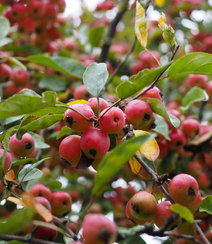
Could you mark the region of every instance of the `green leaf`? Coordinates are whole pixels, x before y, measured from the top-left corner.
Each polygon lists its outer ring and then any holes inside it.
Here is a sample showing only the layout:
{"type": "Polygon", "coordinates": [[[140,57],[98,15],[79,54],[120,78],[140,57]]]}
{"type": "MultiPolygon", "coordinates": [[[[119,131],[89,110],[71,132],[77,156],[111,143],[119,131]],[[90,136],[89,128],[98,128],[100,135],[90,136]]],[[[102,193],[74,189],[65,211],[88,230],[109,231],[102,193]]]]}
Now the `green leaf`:
{"type": "Polygon", "coordinates": [[[11,234],[9,235],[14,234],[18,232],[24,228],[32,219],[35,213],[35,212],[33,209],[29,208],[26,208],[18,210],[16,212],[6,219],[0,219],[0,222],[4,222],[1,226],[0,231],[0,235],[11,234]]]}
{"type": "Polygon", "coordinates": [[[188,208],[177,203],[174,204],[170,206],[170,210],[171,210],[176,213],[180,215],[180,217],[181,217],[187,221],[188,222],[192,224],[194,220],[193,214],[191,212],[188,208]]]}
{"type": "Polygon", "coordinates": [[[83,82],[86,88],[93,96],[98,97],[100,94],[108,78],[109,74],[107,70],[107,67],[105,63],[101,63],[97,64],[98,63],[93,63],[88,66],[83,75],[83,82]]]}
{"type": "Polygon", "coordinates": [[[42,159],[33,164],[32,164],[27,167],[25,167],[20,171],[18,175],[18,179],[20,183],[24,181],[24,179],[29,172],[31,171],[46,160],[51,159],[52,158],[48,157],[43,159],[42,159]]]}
{"type": "Polygon", "coordinates": [[[83,74],[85,70],[85,66],[83,65],[77,60],[69,58],[56,56],[54,57],[50,57],[40,54],[36,55],[35,55],[27,57],[26,60],[38,63],[47,67],[49,67],[55,70],[64,74],[72,76],[78,78],[82,78],[83,74]]]}
{"type": "Polygon", "coordinates": [[[7,37],[3,37],[5,38],[0,39],[0,47],[1,47],[8,44],[9,43],[13,42],[13,40],[7,37]]]}
{"type": "Polygon", "coordinates": [[[44,138],[40,136],[36,133],[29,131],[28,133],[33,136],[35,144],[35,148],[39,149],[43,149],[51,147],[49,145],[45,143],[44,138]]]}
{"type": "MultiPolygon", "coordinates": [[[[16,116],[34,112],[39,110],[45,107],[47,107],[50,105],[46,102],[43,102],[43,98],[39,96],[32,93],[34,92],[28,92],[28,94],[26,94],[20,93],[10,97],[4,101],[0,104],[0,119],[16,116]]],[[[29,89],[25,89],[25,91],[27,90],[29,89]]]]}
{"type": "Polygon", "coordinates": [[[56,102],[57,94],[53,91],[46,91],[42,93],[42,98],[44,103],[45,102],[52,106],[54,106],[56,102]]]}
{"type": "Polygon", "coordinates": [[[4,57],[12,63],[21,67],[22,69],[27,70],[26,66],[17,59],[14,57],[4,57]]]}
{"type": "Polygon", "coordinates": [[[206,212],[211,215],[212,213],[212,196],[208,196],[203,199],[202,200],[201,205],[199,209],[199,212],[206,212]]]}
{"type": "Polygon", "coordinates": [[[182,101],[182,105],[184,106],[180,107],[180,110],[184,111],[189,109],[195,102],[199,102],[204,100],[205,99],[205,95],[203,90],[201,88],[197,87],[192,87],[194,88],[191,88],[183,98],[182,101]]]}
{"type": "Polygon", "coordinates": [[[122,143],[115,148],[111,153],[106,155],[100,164],[97,170],[97,174],[95,180],[95,184],[93,188],[92,193],[94,195],[96,195],[107,182],[110,179],[118,172],[121,168],[134,154],[144,142],[152,138],[152,136],[150,135],[141,135],[143,136],[134,137],[122,143]]]}
{"type": "Polygon", "coordinates": [[[124,227],[118,227],[118,232],[121,237],[125,239],[129,237],[133,237],[133,236],[137,234],[135,233],[142,232],[140,231],[144,230],[144,226],[136,225],[138,226],[134,226],[130,228],[124,227]]]}
{"type": "Polygon", "coordinates": [[[89,29],[89,43],[94,47],[99,47],[100,44],[105,32],[105,28],[106,27],[102,26],[100,27],[89,29]]]}
{"type": "Polygon", "coordinates": [[[62,115],[49,114],[49,115],[42,117],[36,120],[31,122],[24,126],[20,127],[20,129],[19,130],[22,135],[26,132],[29,131],[33,131],[43,129],[48,127],[53,124],[62,120],[64,116],[62,115]]]}
{"type": "Polygon", "coordinates": [[[58,76],[46,76],[42,78],[38,84],[38,86],[40,89],[44,89],[51,90],[57,92],[64,92],[66,90],[67,86],[65,79],[62,78],[58,76]]]}
{"type": "Polygon", "coordinates": [[[146,98],[141,100],[145,100],[149,105],[152,111],[153,112],[163,117],[167,120],[176,128],[178,128],[180,125],[180,120],[173,115],[168,113],[167,114],[167,110],[163,103],[159,100],[154,98],[146,98]]]}
{"type": "Polygon", "coordinates": [[[36,168],[33,169],[26,175],[22,181],[23,182],[24,182],[34,179],[39,179],[43,174],[44,173],[40,170],[36,168]]]}
{"type": "Polygon", "coordinates": [[[57,140],[64,136],[68,134],[71,134],[73,131],[67,126],[63,126],[59,132],[59,133],[56,138],[56,140],[57,140]]]}
{"type": "Polygon", "coordinates": [[[23,164],[29,163],[33,163],[37,162],[37,160],[33,158],[24,158],[26,159],[13,158],[12,161],[12,166],[25,165],[23,164]]]}
{"type": "Polygon", "coordinates": [[[155,119],[156,127],[152,130],[164,136],[166,140],[170,140],[169,133],[169,129],[167,123],[161,118],[157,116],[156,117],[156,121],[155,119]]]}
{"type": "Polygon", "coordinates": [[[117,94],[120,99],[124,99],[130,96],[131,96],[137,92],[151,84],[157,77],[160,74],[166,70],[170,65],[170,63],[169,63],[164,66],[149,70],[147,69],[141,71],[136,75],[131,76],[129,80],[127,81],[122,82],[117,88],[117,94]]]}
{"type": "Polygon", "coordinates": [[[170,69],[168,71],[168,76],[171,77],[181,74],[195,74],[208,75],[212,75],[212,55],[207,53],[198,52],[194,52],[186,55],[179,59],[171,65],[170,69]]]}
{"type": "Polygon", "coordinates": [[[10,23],[8,19],[2,16],[0,16],[0,39],[4,38],[5,37],[6,37],[9,32],[10,28],[10,23]]]}
{"type": "Polygon", "coordinates": [[[136,244],[146,244],[146,242],[138,235],[134,235],[136,236],[132,236],[118,243],[121,244],[133,244],[131,243],[136,244]]]}

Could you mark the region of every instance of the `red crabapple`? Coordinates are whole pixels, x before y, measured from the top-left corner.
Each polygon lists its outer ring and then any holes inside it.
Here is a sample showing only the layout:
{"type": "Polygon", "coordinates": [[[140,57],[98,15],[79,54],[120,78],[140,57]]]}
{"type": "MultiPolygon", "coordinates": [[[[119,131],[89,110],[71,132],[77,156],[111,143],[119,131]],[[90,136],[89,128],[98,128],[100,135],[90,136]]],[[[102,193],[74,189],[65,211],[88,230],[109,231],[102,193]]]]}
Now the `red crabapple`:
{"type": "Polygon", "coordinates": [[[115,223],[110,220],[102,214],[92,214],[90,213],[85,216],[82,226],[82,233],[83,237],[85,240],[86,244],[109,244],[115,242],[117,234],[117,228],[115,223]]]}
{"type": "Polygon", "coordinates": [[[198,176],[202,173],[203,169],[201,164],[197,161],[193,161],[189,162],[186,166],[186,168],[185,168],[187,173],[195,178],[200,177],[198,176]]]}
{"type": "MultiPolygon", "coordinates": [[[[4,164],[3,170],[3,172],[1,168],[0,171],[0,179],[4,178],[3,177],[3,174],[6,174],[10,169],[12,165],[12,158],[9,152],[6,152],[6,156],[4,164]]],[[[4,150],[5,149],[0,148],[0,158],[3,156],[4,150]]]]}
{"type": "Polygon", "coordinates": [[[111,10],[114,6],[114,5],[113,1],[109,0],[102,2],[97,4],[96,11],[101,11],[99,10],[104,11],[111,10]]]}
{"type": "Polygon", "coordinates": [[[154,98],[160,100],[162,103],[162,94],[160,90],[158,89],[160,88],[154,87],[152,88],[143,94],[141,95],[141,99],[146,98],[154,98]]]}
{"type": "Polygon", "coordinates": [[[168,144],[169,148],[173,150],[176,150],[182,147],[186,144],[186,138],[184,134],[181,130],[177,129],[176,130],[170,131],[169,134],[170,140],[168,144]]]}
{"type": "Polygon", "coordinates": [[[183,204],[183,206],[187,207],[193,214],[198,210],[201,204],[202,200],[201,194],[198,192],[198,194],[195,200],[187,204],[183,204]]]}
{"type": "Polygon", "coordinates": [[[145,219],[150,217],[153,216],[156,210],[157,204],[157,202],[154,196],[150,193],[146,191],[139,191],[141,192],[137,192],[130,200],[131,202],[130,207],[130,211],[135,218],[140,219],[145,219]]]}
{"type": "Polygon", "coordinates": [[[162,141],[158,143],[158,144],[160,151],[159,157],[162,158],[163,158],[167,155],[168,151],[168,142],[166,140],[162,140],[162,141]]]}
{"type": "MultiPolygon", "coordinates": [[[[147,52],[142,52],[139,58],[144,68],[146,68],[150,69],[158,66],[158,65],[155,59],[147,52]]],[[[159,55],[161,54],[157,51],[152,50],[151,53],[159,60],[161,55],[159,55]]]]}
{"type": "Polygon", "coordinates": [[[210,180],[206,173],[204,172],[203,172],[196,178],[198,179],[196,179],[199,185],[199,188],[202,189],[206,189],[208,188],[210,184],[210,180]]]}
{"type": "Polygon", "coordinates": [[[59,153],[61,157],[69,163],[72,165],[70,166],[76,167],[80,159],[82,153],[81,152],[80,141],[81,137],[77,135],[71,135],[65,138],[64,138],[60,144],[59,149],[59,153]]]}
{"type": "MultiPolygon", "coordinates": [[[[170,206],[172,205],[170,201],[164,201],[158,204],[157,203],[157,208],[155,214],[153,216],[153,221],[155,225],[159,228],[163,227],[165,223],[167,220],[167,218],[171,216],[174,213],[171,209],[170,211],[170,206]]],[[[172,223],[169,227],[169,229],[173,229],[178,223],[179,225],[180,219],[179,217],[177,220],[172,223]]]]}
{"type": "Polygon", "coordinates": [[[6,188],[3,182],[0,180],[0,200],[1,200],[5,197],[6,193],[6,188]]]}
{"type": "Polygon", "coordinates": [[[57,191],[52,194],[51,203],[52,210],[52,214],[58,217],[62,217],[67,215],[67,214],[71,212],[72,205],[72,201],[70,195],[68,193],[61,191],[57,191]]]}
{"type": "Polygon", "coordinates": [[[29,17],[25,17],[19,21],[18,24],[18,30],[22,33],[31,34],[34,30],[34,21],[29,17]]]}
{"type": "Polygon", "coordinates": [[[188,77],[188,86],[191,87],[197,86],[198,87],[205,89],[207,84],[207,76],[203,75],[198,75],[190,74],[188,77]]]}
{"type": "Polygon", "coordinates": [[[11,8],[12,18],[17,21],[18,20],[22,19],[26,14],[26,6],[22,3],[19,2],[12,4],[11,8]]]}
{"type": "Polygon", "coordinates": [[[190,175],[186,174],[178,174],[170,181],[169,186],[169,193],[171,197],[176,203],[183,204],[187,204],[195,200],[198,194],[199,187],[197,182],[195,178],[190,175]]]}
{"type": "Polygon", "coordinates": [[[20,141],[16,138],[16,134],[13,135],[10,139],[9,143],[9,147],[13,154],[14,153],[16,156],[21,157],[25,157],[33,152],[35,148],[35,144],[34,139],[29,133],[25,133],[20,141]]]}
{"type": "Polygon", "coordinates": [[[110,146],[110,141],[109,136],[100,130],[96,128],[90,128],[83,133],[81,137],[81,143],[80,141],[82,151],[83,151],[85,155],[89,158],[96,159],[101,158],[105,155],[108,150],[110,146]]]}
{"type": "Polygon", "coordinates": [[[43,2],[39,0],[33,0],[35,1],[30,1],[28,5],[27,6],[27,10],[28,14],[31,18],[35,20],[40,18],[40,17],[44,15],[45,11],[45,6],[43,2]]]}
{"type": "Polygon", "coordinates": [[[0,81],[7,81],[11,78],[10,77],[12,70],[10,66],[6,64],[2,63],[0,66],[0,81]]]}
{"type": "Polygon", "coordinates": [[[77,87],[74,92],[74,97],[76,100],[80,99],[89,100],[87,99],[91,98],[92,95],[89,93],[84,85],[81,85],[77,87]]]}
{"type": "Polygon", "coordinates": [[[11,73],[11,80],[17,85],[23,86],[26,85],[27,81],[28,81],[29,77],[28,71],[25,70],[18,66],[14,68],[11,73]]]}
{"type": "Polygon", "coordinates": [[[45,5],[45,12],[44,16],[45,14],[45,19],[54,21],[56,20],[56,18],[58,11],[58,6],[55,4],[51,2],[46,2],[45,5]]]}
{"type": "Polygon", "coordinates": [[[123,129],[123,128],[125,124],[125,116],[123,112],[120,108],[114,107],[113,107],[109,110],[104,114],[104,113],[106,110],[106,109],[102,111],[100,115],[99,116],[100,118],[103,114],[103,117],[99,120],[99,124],[101,128],[101,130],[105,133],[110,134],[114,134],[123,129]]]}
{"type": "Polygon", "coordinates": [[[197,120],[193,119],[186,119],[186,120],[182,122],[181,127],[182,130],[187,138],[193,138],[199,134],[200,128],[200,124],[197,120]]]}
{"type": "Polygon", "coordinates": [[[208,81],[210,82],[207,82],[206,87],[206,91],[211,100],[212,96],[212,81],[208,81]]]}
{"type": "MultiPolygon", "coordinates": [[[[57,230],[48,228],[49,227],[39,226],[38,227],[35,231],[34,236],[35,234],[35,238],[44,240],[48,241],[52,241],[56,239],[58,233],[57,230]]],[[[49,223],[51,224],[55,226],[55,224],[53,223],[49,223]]]]}
{"type": "Polygon", "coordinates": [[[45,186],[42,184],[38,183],[34,185],[29,189],[29,193],[31,193],[34,197],[41,196],[45,198],[49,201],[51,200],[52,196],[52,194],[50,190],[45,186]]]}
{"type": "MultiPolygon", "coordinates": [[[[87,105],[91,107],[95,114],[98,114],[98,101],[96,97],[92,97],[94,98],[90,98],[87,103],[87,105]]],[[[103,98],[99,98],[99,102],[100,112],[101,112],[105,109],[109,107],[109,106],[108,102],[104,99],[103,98]]]]}
{"type": "Polygon", "coordinates": [[[144,127],[148,125],[151,121],[153,115],[150,106],[145,101],[141,100],[134,100],[130,102],[129,102],[125,108],[125,111],[127,122],[133,125],[140,127],[144,127]]]}
{"type": "MultiPolygon", "coordinates": [[[[88,121],[81,116],[81,115],[70,109],[68,109],[64,114],[66,124],[73,130],[76,131],[84,131],[88,129],[92,124],[92,122],[88,121]]],[[[92,117],[94,117],[94,114],[90,106],[89,106],[85,104],[74,104],[69,107],[74,109],[89,119],[92,117]]]]}

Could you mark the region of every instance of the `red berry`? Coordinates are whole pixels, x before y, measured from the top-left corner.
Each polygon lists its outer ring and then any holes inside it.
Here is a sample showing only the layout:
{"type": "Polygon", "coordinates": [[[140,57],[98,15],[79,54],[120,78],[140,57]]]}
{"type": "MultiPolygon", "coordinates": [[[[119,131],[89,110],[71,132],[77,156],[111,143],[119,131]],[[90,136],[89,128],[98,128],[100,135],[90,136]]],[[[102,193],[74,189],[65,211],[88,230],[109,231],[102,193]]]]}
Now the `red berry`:
{"type": "Polygon", "coordinates": [[[200,128],[200,124],[197,120],[193,119],[186,119],[186,120],[182,122],[181,127],[182,130],[187,138],[193,138],[199,134],[200,128]]]}
{"type": "Polygon", "coordinates": [[[69,213],[71,212],[72,205],[72,201],[70,195],[68,193],[61,191],[57,191],[52,194],[51,203],[52,210],[52,214],[58,216],[56,217],[61,217],[65,216],[69,213]]]}

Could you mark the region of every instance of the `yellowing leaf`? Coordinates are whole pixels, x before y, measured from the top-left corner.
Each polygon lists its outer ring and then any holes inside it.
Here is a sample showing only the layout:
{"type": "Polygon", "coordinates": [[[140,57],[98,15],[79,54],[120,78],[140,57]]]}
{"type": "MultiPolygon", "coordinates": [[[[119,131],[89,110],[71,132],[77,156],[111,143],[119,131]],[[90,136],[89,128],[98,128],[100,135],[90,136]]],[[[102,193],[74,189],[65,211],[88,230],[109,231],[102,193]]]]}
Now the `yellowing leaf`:
{"type": "Polygon", "coordinates": [[[41,215],[46,222],[49,222],[53,220],[53,217],[49,210],[47,209],[41,204],[37,202],[32,194],[28,192],[24,192],[21,197],[22,197],[23,202],[28,206],[33,208],[39,215],[41,215]]]}
{"type": "Polygon", "coordinates": [[[17,205],[19,205],[25,208],[28,206],[21,200],[15,197],[11,197],[11,196],[6,199],[11,202],[12,202],[17,205]]]}
{"type": "Polygon", "coordinates": [[[156,6],[161,7],[163,7],[165,5],[166,1],[167,0],[154,0],[154,1],[156,5],[156,6]]]}
{"type": "Polygon", "coordinates": [[[147,44],[147,36],[148,34],[147,29],[147,25],[145,17],[145,11],[144,9],[138,1],[136,3],[136,11],[135,28],[135,33],[137,38],[141,45],[145,48],[147,44]]]}
{"type": "Polygon", "coordinates": [[[82,99],[78,100],[76,100],[68,102],[67,105],[70,105],[68,106],[75,104],[81,103],[82,104],[87,104],[87,101],[82,99]]]}
{"type": "MultiPolygon", "coordinates": [[[[131,170],[134,174],[138,175],[141,168],[141,166],[139,162],[135,159],[135,157],[134,157],[130,159],[129,158],[129,163],[131,170]]],[[[140,151],[137,151],[137,153],[141,158],[141,154],[140,151]]]]}
{"type": "Polygon", "coordinates": [[[12,182],[16,184],[18,184],[17,180],[16,182],[15,174],[13,170],[8,171],[5,175],[5,179],[10,182],[12,182]]]}
{"type": "MultiPolygon", "coordinates": [[[[139,149],[142,154],[149,160],[153,162],[158,158],[160,151],[157,141],[153,138],[149,140],[148,141],[143,143],[139,149]]],[[[139,130],[135,130],[134,132],[136,136],[144,135],[148,135],[151,134],[145,131],[139,130]]]]}
{"type": "Polygon", "coordinates": [[[158,25],[161,30],[163,30],[167,28],[167,24],[165,15],[162,11],[161,16],[158,21],[158,25]]]}

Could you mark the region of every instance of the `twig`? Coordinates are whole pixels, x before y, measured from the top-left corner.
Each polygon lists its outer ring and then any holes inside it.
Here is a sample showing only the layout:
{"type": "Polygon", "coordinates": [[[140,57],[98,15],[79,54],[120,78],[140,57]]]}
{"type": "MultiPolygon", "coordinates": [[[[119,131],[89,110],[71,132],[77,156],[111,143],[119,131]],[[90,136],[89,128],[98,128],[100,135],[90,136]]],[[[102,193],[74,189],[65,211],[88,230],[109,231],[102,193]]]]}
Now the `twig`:
{"type": "Polygon", "coordinates": [[[119,63],[115,70],[111,76],[109,80],[105,85],[105,91],[107,87],[110,83],[111,83],[113,79],[116,75],[118,72],[123,66],[126,62],[130,55],[133,51],[135,47],[137,40],[136,36],[135,39],[131,48],[128,52],[123,61],[119,63]]]}
{"type": "Polygon", "coordinates": [[[123,2],[123,6],[122,8],[117,14],[114,19],[110,23],[108,31],[104,39],[104,42],[102,47],[102,51],[100,55],[99,62],[105,62],[105,61],[107,58],[108,53],[114,36],[115,34],[116,28],[118,24],[122,18],[124,14],[127,10],[128,2],[130,0],[126,0],[123,2]]]}
{"type": "Polygon", "coordinates": [[[203,244],[203,243],[196,239],[194,236],[182,234],[179,234],[171,232],[172,233],[165,233],[164,235],[169,237],[173,237],[181,239],[185,239],[193,241],[198,244],[203,244]]]}
{"type": "Polygon", "coordinates": [[[196,229],[202,238],[205,244],[210,244],[210,243],[202,231],[200,227],[197,222],[198,221],[194,221],[193,224],[196,229]]]}

